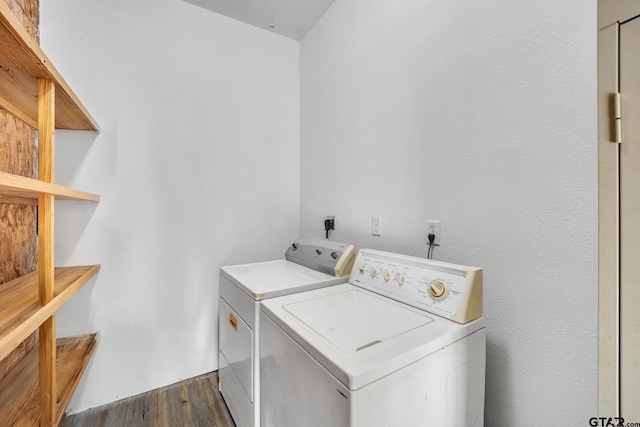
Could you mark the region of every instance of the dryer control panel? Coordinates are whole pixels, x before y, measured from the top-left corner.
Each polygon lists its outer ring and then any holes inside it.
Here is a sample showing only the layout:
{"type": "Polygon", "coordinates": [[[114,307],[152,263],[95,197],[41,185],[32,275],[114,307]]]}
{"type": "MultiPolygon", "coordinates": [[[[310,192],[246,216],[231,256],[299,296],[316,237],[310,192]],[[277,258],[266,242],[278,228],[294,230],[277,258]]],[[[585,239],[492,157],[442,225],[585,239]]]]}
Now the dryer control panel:
{"type": "Polygon", "coordinates": [[[356,257],[349,281],[352,284],[462,324],[467,323],[482,316],[483,307],[482,300],[482,268],[470,267],[392,253],[367,249],[361,249],[356,257]]]}
{"type": "Polygon", "coordinates": [[[325,240],[313,239],[300,239],[295,240],[285,253],[285,258],[289,261],[338,277],[343,277],[348,276],[352,268],[355,256],[355,249],[353,245],[325,240]]]}

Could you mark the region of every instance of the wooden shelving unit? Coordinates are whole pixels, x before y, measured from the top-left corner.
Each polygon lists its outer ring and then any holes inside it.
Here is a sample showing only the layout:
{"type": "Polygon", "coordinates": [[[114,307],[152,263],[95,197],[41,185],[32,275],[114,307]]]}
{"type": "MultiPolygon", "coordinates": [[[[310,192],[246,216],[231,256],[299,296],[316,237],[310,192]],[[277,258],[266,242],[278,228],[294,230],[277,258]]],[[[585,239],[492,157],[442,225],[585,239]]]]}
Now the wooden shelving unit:
{"type": "Polygon", "coordinates": [[[100,196],[54,184],[54,147],[55,129],[99,130],[98,125],[35,41],[11,12],[5,3],[0,2],[0,106],[13,114],[38,131],[38,180],[0,172],[0,203],[38,204],[38,271],[19,278],[0,286],[0,361],[36,330],[39,330],[39,347],[29,352],[0,382],[0,424],[27,426],[55,426],[59,423],[81,376],[97,343],[97,334],[72,338],[56,339],[55,312],[91,278],[99,271],[100,266],[54,268],[54,203],[55,199],[99,202],[100,196]]]}

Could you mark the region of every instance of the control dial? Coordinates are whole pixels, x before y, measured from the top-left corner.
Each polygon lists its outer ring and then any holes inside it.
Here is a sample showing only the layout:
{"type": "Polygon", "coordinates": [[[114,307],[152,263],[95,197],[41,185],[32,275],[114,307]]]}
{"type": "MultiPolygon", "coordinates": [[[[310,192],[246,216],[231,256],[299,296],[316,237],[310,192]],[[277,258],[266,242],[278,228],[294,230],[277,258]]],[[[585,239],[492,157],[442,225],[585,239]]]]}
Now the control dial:
{"type": "Polygon", "coordinates": [[[385,281],[387,282],[389,281],[391,277],[391,273],[389,271],[385,271],[383,275],[385,281]]]}
{"type": "Polygon", "coordinates": [[[370,274],[372,278],[375,278],[376,277],[378,273],[376,268],[374,266],[372,269],[371,267],[370,274]]]}
{"type": "Polygon", "coordinates": [[[358,268],[360,273],[363,274],[364,274],[366,270],[365,266],[361,265],[358,268]]]}
{"type": "Polygon", "coordinates": [[[403,286],[406,282],[406,276],[401,276],[399,277],[398,278],[398,282],[400,286],[403,286]]]}
{"type": "Polygon", "coordinates": [[[437,299],[441,299],[445,297],[446,295],[447,287],[446,283],[442,280],[435,280],[429,284],[429,292],[432,298],[437,299]]]}
{"type": "Polygon", "coordinates": [[[320,249],[316,249],[315,252],[318,256],[322,254],[322,250],[320,249]]]}
{"type": "Polygon", "coordinates": [[[334,251],[335,252],[333,252],[330,254],[331,258],[335,260],[336,259],[338,258],[338,253],[334,251]]]}

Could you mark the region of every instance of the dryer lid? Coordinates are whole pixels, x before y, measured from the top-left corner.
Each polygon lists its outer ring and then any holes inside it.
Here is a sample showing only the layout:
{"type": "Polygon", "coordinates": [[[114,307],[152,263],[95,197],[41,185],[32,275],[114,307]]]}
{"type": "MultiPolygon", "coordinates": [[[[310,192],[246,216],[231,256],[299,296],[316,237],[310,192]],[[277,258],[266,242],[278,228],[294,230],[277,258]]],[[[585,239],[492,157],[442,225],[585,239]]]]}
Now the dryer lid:
{"type": "Polygon", "coordinates": [[[317,288],[345,282],[347,277],[337,277],[285,260],[276,260],[266,262],[229,266],[221,267],[220,272],[253,299],[259,300],[317,288]]]}

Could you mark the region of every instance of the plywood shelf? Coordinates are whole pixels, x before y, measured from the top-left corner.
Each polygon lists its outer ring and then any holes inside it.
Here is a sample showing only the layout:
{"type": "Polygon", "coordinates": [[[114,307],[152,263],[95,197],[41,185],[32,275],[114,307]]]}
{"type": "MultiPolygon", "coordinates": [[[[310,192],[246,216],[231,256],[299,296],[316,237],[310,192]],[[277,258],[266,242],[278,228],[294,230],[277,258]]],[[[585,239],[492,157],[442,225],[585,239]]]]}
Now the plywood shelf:
{"type": "Polygon", "coordinates": [[[55,85],[57,95],[55,105],[55,128],[60,129],[91,130],[98,131],[100,127],[47,57],[36,41],[22,26],[18,20],[11,12],[5,2],[0,2],[0,106],[6,109],[19,117],[34,128],[38,128],[38,79],[50,79],[55,85]]]}
{"type": "Polygon", "coordinates": [[[31,273],[0,286],[0,361],[4,358],[51,316],[92,277],[100,270],[99,264],[92,266],[55,268],[54,295],[52,301],[44,306],[39,305],[38,284],[39,277],[37,272],[31,273]]]}
{"type": "Polygon", "coordinates": [[[37,200],[39,194],[49,194],[54,195],[56,199],[63,200],[78,200],[98,202],[101,197],[98,195],[34,179],[11,174],[0,171],[0,197],[7,198],[11,197],[13,198],[37,200]]]}
{"type": "MultiPolygon", "coordinates": [[[[27,354],[0,382],[0,418],[2,425],[13,426],[34,427],[39,426],[40,412],[39,402],[38,357],[38,348],[36,347],[27,354]]],[[[93,334],[84,336],[58,339],[56,349],[56,381],[57,385],[56,418],[54,425],[58,425],[60,421],[95,348],[98,340],[98,334],[93,334]]]]}

